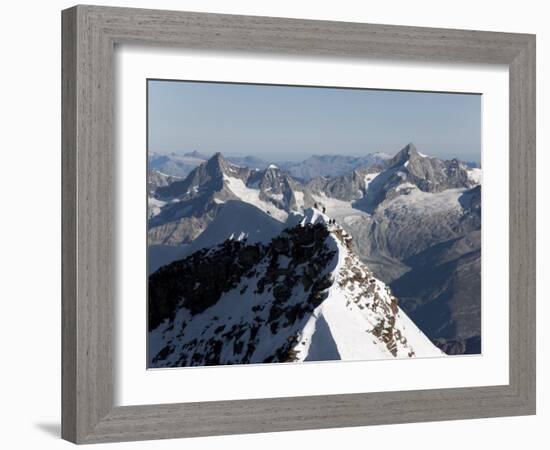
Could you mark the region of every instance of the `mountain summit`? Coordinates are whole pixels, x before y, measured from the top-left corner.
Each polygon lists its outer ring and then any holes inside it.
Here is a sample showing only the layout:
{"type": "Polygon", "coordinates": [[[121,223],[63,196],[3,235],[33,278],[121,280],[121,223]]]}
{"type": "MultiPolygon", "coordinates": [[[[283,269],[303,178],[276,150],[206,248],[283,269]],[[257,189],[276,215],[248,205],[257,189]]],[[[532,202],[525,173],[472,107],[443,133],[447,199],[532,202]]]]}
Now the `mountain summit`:
{"type": "Polygon", "coordinates": [[[443,160],[422,155],[413,144],[409,143],[392,158],[387,163],[386,167],[369,185],[369,190],[365,198],[359,206],[364,208],[369,212],[373,212],[376,207],[385,200],[390,200],[398,195],[407,194],[415,189],[423,192],[438,193],[449,189],[470,188],[476,184],[471,178],[468,167],[457,159],[449,160],[443,160]]]}
{"type": "Polygon", "coordinates": [[[409,143],[402,149],[392,158],[387,162],[387,167],[393,167],[398,165],[402,165],[406,162],[414,158],[421,157],[419,153],[413,143],[409,143]]]}
{"type": "Polygon", "coordinates": [[[205,166],[208,172],[212,175],[221,175],[227,172],[232,171],[230,164],[228,163],[220,152],[216,152],[207,162],[205,166]]]}

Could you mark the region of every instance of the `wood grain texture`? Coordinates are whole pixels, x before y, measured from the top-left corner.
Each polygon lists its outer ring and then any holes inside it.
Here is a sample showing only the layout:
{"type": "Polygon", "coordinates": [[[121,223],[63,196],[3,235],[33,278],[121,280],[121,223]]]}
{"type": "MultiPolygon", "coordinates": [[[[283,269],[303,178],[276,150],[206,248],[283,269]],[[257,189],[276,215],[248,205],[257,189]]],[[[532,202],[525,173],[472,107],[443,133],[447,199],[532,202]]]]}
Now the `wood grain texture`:
{"type": "Polygon", "coordinates": [[[76,63],[77,59],[76,46],[76,10],[72,9],[62,15],[62,35],[64,36],[62,44],[62,198],[62,406],[62,436],[72,441],[76,440],[76,363],[77,359],[76,342],[76,311],[77,305],[76,272],[77,261],[76,252],[76,212],[77,208],[76,197],[76,98],[76,63]]]}
{"type": "Polygon", "coordinates": [[[85,6],[78,6],[63,12],[62,102],[63,244],[62,344],[63,348],[62,436],[71,442],[86,443],[260,432],[530,414],[535,413],[535,39],[533,35],[321,21],[85,6]],[[377,58],[428,61],[507,64],[510,73],[510,384],[504,386],[213,402],[113,407],[113,331],[115,262],[113,251],[115,201],[113,167],[116,157],[113,134],[113,54],[115,44],[130,43],[183,47],[192,49],[324,56],[332,58],[377,58]]]}

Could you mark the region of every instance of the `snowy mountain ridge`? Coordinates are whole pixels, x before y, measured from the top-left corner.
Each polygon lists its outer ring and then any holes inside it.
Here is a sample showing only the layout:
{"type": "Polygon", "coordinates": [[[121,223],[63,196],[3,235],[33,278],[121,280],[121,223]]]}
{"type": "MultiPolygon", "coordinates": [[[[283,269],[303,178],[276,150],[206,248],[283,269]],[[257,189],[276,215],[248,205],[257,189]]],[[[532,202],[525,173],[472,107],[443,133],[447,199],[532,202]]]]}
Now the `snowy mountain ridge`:
{"type": "Polygon", "coordinates": [[[399,307],[389,288],[382,282],[353,254],[350,235],[320,211],[310,208],[303,215],[291,214],[287,229],[267,243],[247,244],[246,239],[230,239],[215,247],[202,250],[162,268],[150,277],[149,290],[150,311],[157,311],[150,319],[150,345],[149,362],[151,367],[172,367],[200,365],[333,360],[337,359],[360,360],[422,356],[443,356],[442,352],[416,327],[399,307]]]}

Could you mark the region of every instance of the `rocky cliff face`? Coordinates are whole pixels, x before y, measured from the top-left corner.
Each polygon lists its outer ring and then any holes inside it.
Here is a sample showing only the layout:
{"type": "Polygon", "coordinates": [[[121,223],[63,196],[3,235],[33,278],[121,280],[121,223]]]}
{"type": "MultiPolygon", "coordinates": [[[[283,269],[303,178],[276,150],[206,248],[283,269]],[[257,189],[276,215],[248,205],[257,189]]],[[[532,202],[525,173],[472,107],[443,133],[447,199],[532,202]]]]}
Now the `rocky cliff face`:
{"type": "Polygon", "coordinates": [[[368,192],[363,202],[357,205],[371,213],[383,202],[404,194],[415,188],[423,192],[438,193],[449,189],[470,188],[474,186],[474,182],[469,178],[467,166],[455,159],[447,161],[426,156],[419,153],[413,144],[409,144],[387,162],[386,169],[370,183],[368,192]]]}
{"type": "Polygon", "coordinates": [[[339,200],[351,202],[362,199],[366,195],[370,182],[377,177],[384,168],[377,166],[358,168],[347,174],[330,178],[318,177],[308,182],[306,186],[307,190],[316,195],[322,195],[339,200]]]}
{"type": "Polygon", "coordinates": [[[303,188],[300,183],[274,165],[272,165],[264,170],[254,172],[246,181],[246,185],[252,189],[258,189],[260,200],[270,202],[275,206],[280,209],[287,212],[301,210],[303,206],[303,188]]]}
{"type": "Polygon", "coordinates": [[[238,179],[246,179],[252,170],[246,168],[242,168],[229,164],[220,154],[216,154],[211,159],[195,168],[186,178],[156,189],[154,196],[156,201],[162,201],[164,205],[159,213],[149,220],[148,240],[150,245],[178,245],[190,243],[204,231],[217,215],[220,209],[220,205],[229,200],[237,200],[236,196],[226,189],[224,183],[224,175],[228,174],[238,179]]]}
{"type": "Polygon", "coordinates": [[[292,218],[299,223],[287,229],[267,243],[248,244],[244,241],[228,240],[212,249],[205,249],[162,268],[149,277],[149,293],[150,367],[166,367],[271,362],[285,362],[332,359],[374,359],[392,357],[441,356],[442,352],[435,347],[401,311],[389,288],[372,274],[351,251],[351,238],[343,229],[315,210],[308,210],[305,217],[292,218]]]}
{"type": "Polygon", "coordinates": [[[193,170],[185,179],[157,190],[156,194],[159,198],[168,199],[177,199],[181,201],[192,199],[197,197],[204,193],[213,193],[223,188],[223,175],[228,174],[237,178],[246,179],[252,170],[237,166],[228,163],[220,153],[216,153],[213,157],[193,170]]]}

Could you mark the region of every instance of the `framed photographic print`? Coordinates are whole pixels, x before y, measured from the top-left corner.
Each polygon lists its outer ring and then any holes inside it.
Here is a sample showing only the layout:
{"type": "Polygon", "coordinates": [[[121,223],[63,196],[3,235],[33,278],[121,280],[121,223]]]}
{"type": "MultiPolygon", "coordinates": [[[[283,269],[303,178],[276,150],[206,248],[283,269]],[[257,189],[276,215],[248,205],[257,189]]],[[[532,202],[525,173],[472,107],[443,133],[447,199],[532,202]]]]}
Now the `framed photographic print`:
{"type": "Polygon", "coordinates": [[[63,438],[82,443],[276,431],[529,414],[535,413],[535,41],[533,35],[86,6],[63,10],[63,438]]]}

